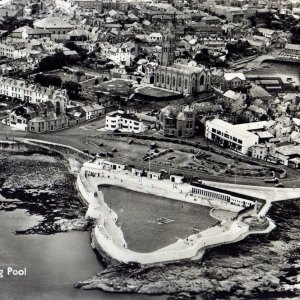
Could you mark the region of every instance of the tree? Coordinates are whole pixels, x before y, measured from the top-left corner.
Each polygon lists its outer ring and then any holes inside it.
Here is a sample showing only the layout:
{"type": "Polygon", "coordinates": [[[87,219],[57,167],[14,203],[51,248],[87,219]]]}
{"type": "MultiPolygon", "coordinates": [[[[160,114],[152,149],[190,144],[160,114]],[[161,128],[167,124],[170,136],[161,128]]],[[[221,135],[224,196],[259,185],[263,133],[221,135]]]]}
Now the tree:
{"type": "Polygon", "coordinates": [[[67,63],[68,62],[66,57],[63,52],[60,51],[54,54],[55,55],[48,56],[42,59],[39,65],[39,70],[42,72],[48,71],[56,69],[59,69],[66,65],[67,63]]]}
{"type": "Polygon", "coordinates": [[[78,83],[79,83],[82,76],[85,76],[85,73],[83,71],[79,70],[77,71],[76,71],[75,75],[76,75],[78,83]]]}
{"type": "Polygon", "coordinates": [[[226,47],[228,51],[227,59],[228,58],[230,58],[236,56],[234,55],[241,56],[242,56],[246,54],[246,51],[249,47],[250,49],[250,44],[246,41],[240,41],[237,43],[228,43],[226,47]]]}
{"type": "Polygon", "coordinates": [[[101,91],[96,91],[95,94],[97,98],[97,103],[99,103],[102,96],[103,96],[103,92],[101,91]]]}
{"type": "Polygon", "coordinates": [[[73,51],[76,51],[80,57],[81,59],[81,61],[85,61],[88,57],[87,53],[89,52],[85,49],[79,46],[74,42],[73,41],[69,41],[65,43],[65,46],[69,49],[73,51]]]}
{"type": "Polygon", "coordinates": [[[291,30],[292,34],[291,39],[292,43],[296,44],[300,44],[300,25],[296,26],[294,26],[291,30]]]}
{"type": "Polygon", "coordinates": [[[72,81],[67,81],[63,84],[63,88],[67,90],[68,96],[71,98],[69,99],[74,99],[78,98],[80,89],[80,85],[76,82],[72,81]]]}
{"type": "Polygon", "coordinates": [[[209,64],[210,60],[210,58],[208,50],[209,49],[205,49],[205,48],[200,51],[202,52],[200,52],[195,55],[194,60],[198,63],[196,64],[201,64],[205,65],[209,64]]]}
{"type": "Polygon", "coordinates": [[[192,58],[190,53],[186,50],[185,49],[181,55],[182,58],[187,59],[191,59],[192,58]]]}
{"type": "Polygon", "coordinates": [[[36,84],[37,83],[41,84],[42,86],[49,87],[50,85],[58,87],[61,87],[62,83],[62,81],[60,77],[53,75],[47,75],[40,73],[36,75],[34,80],[36,84]]]}
{"type": "Polygon", "coordinates": [[[251,21],[251,25],[252,27],[256,27],[257,23],[256,18],[255,16],[252,16],[248,19],[251,21]]]}

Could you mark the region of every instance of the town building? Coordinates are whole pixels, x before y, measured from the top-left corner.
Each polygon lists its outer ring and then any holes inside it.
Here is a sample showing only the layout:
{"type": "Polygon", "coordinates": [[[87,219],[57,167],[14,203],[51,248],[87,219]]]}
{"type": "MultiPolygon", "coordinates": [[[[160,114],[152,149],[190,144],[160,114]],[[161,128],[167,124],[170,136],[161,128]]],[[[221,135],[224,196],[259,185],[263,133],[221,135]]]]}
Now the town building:
{"type": "Polygon", "coordinates": [[[48,31],[48,30],[36,28],[32,28],[28,26],[24,26],[15,30],[11,33],[11,37],[15,38],[26,39],[31,39],[50,38],[51,36],[51,32],[48,31]]]}
{"type": "Polygon", "coordinates": [[[32,103],[37,103],[51,101],[58,101],[59,103],[60,111],[66,111],[68,99],[66,90],[56,89],[52,87],[43,87],[37,84],[33,84],[29,83],[25,80],[17,79],[6,77],[0,76],[0,94],[14,98],[16,98],[32,103]]]}
{"type": "Polygon", "coordinates": [[[194,136],[195,130],[195,111],[188,106],[182,107],[168,106],[160,110],[158,123],[162,133],[164,136],[179,137],[185,138],[194,136]]]}
{"type": "Polygon", "coordinates": [[[287,145],[283,146],[280,146],[274,149],[274,153],[272,153],[272,156],[278,160],[283,165],[298,169],[300,168],[300,146],[298,145],[287,145]]]}
{"type": "Polygon", "coordinates": [[[191,94],[198,93],[210,90],[211,86],[211,78],[210,71],[203,67],[194,67],[181,64],[173,64],[169,66],[162,66],[164,65],[157,66],[155,73],[155,78],[154,80],[155,86],[171,90],[181,93],[185,95],[191,94]]]}
{"type": "MultiPolygon", "coordinates": [[[[242,154],[247,154],[250,147],[259,143],[259,137],[244,126],[234,125],[219,119],[215,119],[211,121],[206,121],[205,128],[205,137],[210,140],[222,146],[222,147],[231,149],[242,154]]],[[[249,129],[251,125],[246,124],[249,129]]]]}
{"type": "Polygon", "coordinates": [[[297,56],[300,60],[300,45],[296,44],[292,44],[288,43],[285,46],[285,47],[283,51],[285,55],[292,56],[292,57],[297,56]]]}
{"type": "Polygon", "coordinates": [[[226,83],[227,88],[230,89],[237,89],[244,88],[246,84],[246,79],[244,74],[242,73],[225,73],[224,75],[224,79],[226,83]]]}
{"type": "Polygon", "coordinates": [[[228,22],[232,22],[234,23],[243,21],[244,17],[245,19],[245,14],[243,10],[241,8],[237,7],[221,5],[209,5],[209,10],[218,16],[224,16],[228,22]]]}
{"type": "Polygon", "coordinates": [[[32,132],[37,133],[42,133],[59,130],[63,129],[68,127],[68,118],[65,113],[61,111],[54,102],[50,101],[35,103],[25,103],[24,105],[13,108],[10,113],[9,117],[10,123],[10,127],[14,130],[20,130],[32,132]]]}
{"type": "Polygon", "coordinates": [[[168,31],[165,35],[162,42],[161,48],[162,48],[157,60],[158,64],[155,71],[154,76],[154,82],[155,86],[166,89],[181,93],[185,95],[203,92],[211,89],[211,75],[209,70],[202,66],[195,66],[191,64],[186,65],[178,63],[174,63],[175,57],[176,40],[174,36],[168,31]]]}
{"type": "Polygon", "coordinates": [[[54,40],[65,40],[67,37],[67,33],[74,29],[74,26],[72,25],[68,22],[59,17],[46,17],[46,18],[38,20],[36,20],[33,24],[34,28],[38,30],[46,30],[51,33],[51,38],[54,40]]]}
{"type": "Polygon", "coordinates": [[[19,46],[12,44],[4,42],[2,43],[0,43],[0,55],[1,57],[5,57],[13,59],[18,59],[26,56],[27,55],[27,51],[25,47],[19,46]]]}
{"type": "Polygon", "coordinates": [[[266,28],[257,28],[257,31],[265,37],[271,40],[271,41],[275,41],[278,37],[278,33],[274,30],[273,30],[266,28]]]}
{"type": "Polygon", "coordinates": [[[273,144],[271,143],[266,143],[264,144],[260,144],[254,145],[249,148],[249,155],[253,158],[262,160],[266,160],[267,159],[269,155],[271,150],[269,149],[273,148],[273,144]]]}
{"type": "Polygon", "coordinates": [[[104,106],[100,105],[96,103],[94,103],[80,107],[82,112],[83,112],[87,121],[90,120],[100,117],[102,115],[104,115],[105,111],[105,110],[104,106]]]}
{"type": "Polygon", "coordinates": [[[111,131],[119,130],[120,132],[141,133],[146,131],[150,128],[142,122],[136,115],[122,111],[115,111],[106,115],[106,119],[105,128],[107,130],[113,130],[111,131]]]}
{"type": "Polygon", "coordinates": [[[121,43],[113,45],[106,43],[101,44],[101,53],[109,59],[110,59],[117,64],[120,64],[126,66],[131,66],[132,63],[134,58],[135,58],[138,53],[138,49],[136,44],[132,42],[124,42],[126,43],[121,43]]]}

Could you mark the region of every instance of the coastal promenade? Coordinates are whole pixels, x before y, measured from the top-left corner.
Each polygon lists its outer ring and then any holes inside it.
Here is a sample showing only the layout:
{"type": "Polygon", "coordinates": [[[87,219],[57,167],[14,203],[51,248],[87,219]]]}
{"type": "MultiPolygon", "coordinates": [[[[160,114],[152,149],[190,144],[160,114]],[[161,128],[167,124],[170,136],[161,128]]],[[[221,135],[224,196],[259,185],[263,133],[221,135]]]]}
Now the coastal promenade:
{"type": "MultiPolygon", "coordinates": [[[[251,218],[253,214],[253,210],[244,214],[242,213],[234,220],[224,220],[220,224],[196,234],[191,235],[185,239],[180,239],[175,243],[150,253],[143,253],[132,251],[128,248],[121,229],[118,225],[118,215],[108,207],[101,191],[101,185],[111,185],[124,187],[128,189],[137,190],[130,181],[118,176],[118,172],[112,172],[101,170],[101,176],[95,176],[93,172],[96,169],[100,170],[95,164],[89,163],[85,163],[77,178],[77,186],[81,195],[89,205],[87,216],[96,220],[96,224],[92,234],[94,247],[102,254],[104,254],[111,259],[126,263],[135,262],[143,265],[173,262],[181,260],[197,260],[201,259],[206,249],[212,247],[224,244],[233,243],[241,240],[250,234],[267,233],[275,228],[275,224],[267,217],[265,220],[266,227],[254,229],[243,219],[251,218]]],[[[152,194],[157,195],[159,189],[154,187],[152,180],[152,187],[143,182],[140,191],[146,191],[151,188],[152,194]]],[[[175,192],[170,193],[166,187],[164,196],[173,199],[175,192]]],[[[182,194],[178,190],[177,194],[182,194]]],[[[147,178],[141,179],[146,180],[147,178]]]]}
{"type": "Polygon", "coordinates": [[[285,201],[290,200],[300,199],[300,188],[284,188],[264,187],[258,186],[238,185],[225,183],[208,181],[204,181],[205,184],[213,187],[225,189],[229,191],[235,192],[249,196],[265,200],[265,202],[258,214],[259,217],[264,217],[267,213],[272,205],[273,202],[285,201]]]}
{"type": "Polygon", "coordinates": [[[235,184],[226,183],[209,181],[203,181],[203,183],[209,186],[220,188],[250,196],[272,202],[291,200],[300,198],[300,188],[280,188],[272,187],[254,186],[235,184]]]}

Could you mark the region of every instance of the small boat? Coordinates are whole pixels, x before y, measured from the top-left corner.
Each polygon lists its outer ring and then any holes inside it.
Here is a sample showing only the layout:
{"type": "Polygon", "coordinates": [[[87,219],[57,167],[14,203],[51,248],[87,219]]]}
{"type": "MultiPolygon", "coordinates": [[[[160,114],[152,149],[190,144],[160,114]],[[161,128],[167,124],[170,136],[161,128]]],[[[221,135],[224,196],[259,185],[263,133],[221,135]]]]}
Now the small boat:
{"type": "Polygon", "coordinates": [[[167,218],[163,217],[159,217],[157,220],[157,221],[159,225],[163,224],[167,224],[173,222],[174,222],[174,220],[167,218]]]}

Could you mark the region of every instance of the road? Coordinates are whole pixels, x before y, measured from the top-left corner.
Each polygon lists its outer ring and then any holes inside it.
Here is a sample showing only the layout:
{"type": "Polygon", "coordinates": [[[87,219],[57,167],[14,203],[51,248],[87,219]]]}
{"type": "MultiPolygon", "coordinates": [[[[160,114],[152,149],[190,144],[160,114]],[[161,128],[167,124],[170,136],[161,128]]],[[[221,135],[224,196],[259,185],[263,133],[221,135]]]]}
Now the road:
{"type": "MultiPolygon", "coordinates": [[[[0,139],[27,138],[34,139],[38,139],[50,142],[64,144],[82,150],[86,149],[93,153],[101,152],[101,148],[98,144],[103,143],[109,145],[111,150],[115,144],[115,146],[118,150],[114,158],[109,158],[110,160],[124,164],[134,164],[137,168],[149,169],[149,163],[144,161],[139,156],[141,152],[147,153],[147,145],[129,145],[125,142],[115,141],[108,141],[102,138],[92,138],[92,136],[96,136],[98,132],[95,130],[104,126],[104,117],[79,126],[68,128],[62,131],[41,134],[37,134],[21,131],[17,131],[13,130],[8,126],[0,124],[0,139]],[[144,147],[144,149],[138,149],[138,147],[144,147]],[[96,143],[92,141],[98,141],[96,143]]],[[[236,176],[219,176],[201,173],[197,170],[181,169],[171,167],[171,173],[180,173],[191,178],[195,176],[200,179],[214,181],[249,185],[266,186],[272,187],[275,184],[267,184],[256,178],[243,178],[236,176]]],[[[284,185],[286,187],[300,187],[300,172],[292,169],[288,169],[289,176],[285,179],[280,180],[284,185]]],[[[156,171],[168,168],[164,165],[151,160],[151,170],[156,171]]],[[[169,147],[173,147],[171,143],[169,147]]],[[[217,147],[215,144],[213,147],[217,147]]]]}

